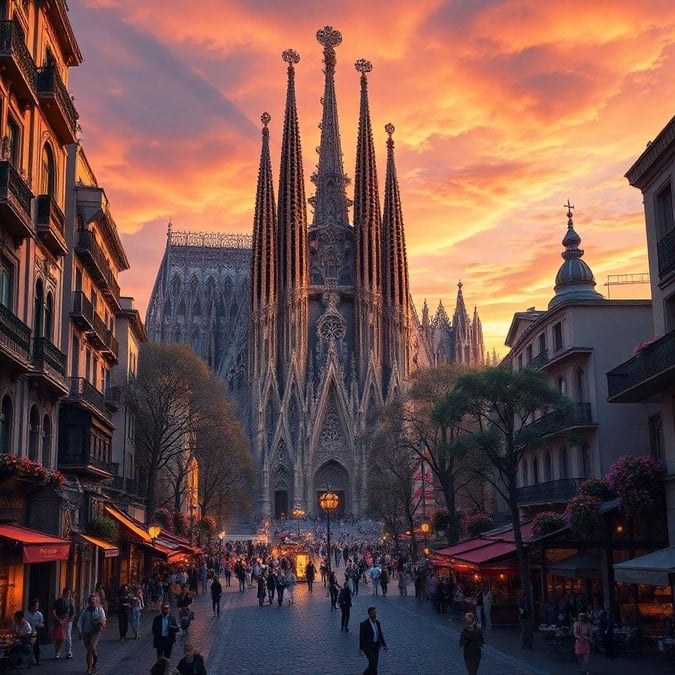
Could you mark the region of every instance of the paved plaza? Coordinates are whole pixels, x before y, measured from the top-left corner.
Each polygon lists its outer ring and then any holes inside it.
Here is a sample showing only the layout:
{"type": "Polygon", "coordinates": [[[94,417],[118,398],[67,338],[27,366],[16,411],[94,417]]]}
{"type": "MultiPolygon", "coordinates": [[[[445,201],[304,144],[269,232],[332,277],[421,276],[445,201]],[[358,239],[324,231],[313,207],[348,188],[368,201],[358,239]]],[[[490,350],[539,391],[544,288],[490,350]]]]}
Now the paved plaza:
{"type": "MultiPolygon", "coordinates": [[[[259,607],[252,587],[241,594],[236,587],[225,588],[220,618],[212,617],[209,595],[200,595],[195,600],[196,618],[191,627],[189,639],[206,658],[208,675],[359,675],[367,664],[358,654],[358,623],[366,617],[366,608],[371,604],[376,606],[390,650],[380,656],[379,675],[462,675],[466,672],[458,643],[460,625],[434,612],[428,602],[414,599],[414,594],[400,598],[397,589],[386,598],[372,598],[370,586],[362,587],[359,596],[354,598],[349,633],[340,632],[340,611],[331,611],[324,587],[317,583],[311,595],[303,582],[296,587],[295,605],[259,607]]],[[[551,655],[540,639],[533,651],[521,651],[518,646],[518,630],[512,627],[494,629],[488,636],[480,668],[480,675],[576,675],[579,671],[576,662],[562,662],[551,655]]],[[[99,648],[99,675],[147,675],[156,658],[149,630],[154,613],[143,612],[141,639],[119,643],[116,616],[111,617],[99,648]]],[[[600,655],[593,655],[590,672],[594,675],[634,675],[636,667],[651,674],[668,672],[667,665],[650,656],[649,660],[623,658],[609,663],[600,655]]],[[[86,672],[83,645],[75,640],[73,661],[54,662],[52,644],[43,647],[43,665],[32,672],[54,675],[86,672]]],[[[175,666],[181,656],[185,637],[180,634],[171,659],[175,666]]]]}

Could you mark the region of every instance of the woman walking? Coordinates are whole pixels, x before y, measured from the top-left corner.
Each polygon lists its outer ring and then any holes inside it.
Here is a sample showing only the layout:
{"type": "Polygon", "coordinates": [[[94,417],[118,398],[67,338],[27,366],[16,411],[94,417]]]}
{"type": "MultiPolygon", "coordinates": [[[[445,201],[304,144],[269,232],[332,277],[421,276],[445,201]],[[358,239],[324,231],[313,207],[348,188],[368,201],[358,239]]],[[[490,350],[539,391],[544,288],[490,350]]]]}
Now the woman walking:
{"type": "Polygon", "coordinates": [[[477,675],[481,657],[484,640],[482,628],[476,621],[474,614],[469,612],[465,616],[465,626],[460,637],[459,646],[463,648],[463,655],[468,675],[477,675]]]}
{"type": "Polygon", "coordinates": [[[142,591],[139,586],[134,586],[132,591],[129,622],[134,634],[135,639],[139,639],[140,635],[140,628],[141,612],[144,608],[144,600],[142,591]]]}
{"type": "Polygon", "coordinates": [[[577,615],[577,619],[573,627],[573,633],[575,640],[575,654],[579,662],[581,674],[589,675],[589,661],[592,643],[592,627],[588,620],[587,613],[581,612],[577,615]]]}

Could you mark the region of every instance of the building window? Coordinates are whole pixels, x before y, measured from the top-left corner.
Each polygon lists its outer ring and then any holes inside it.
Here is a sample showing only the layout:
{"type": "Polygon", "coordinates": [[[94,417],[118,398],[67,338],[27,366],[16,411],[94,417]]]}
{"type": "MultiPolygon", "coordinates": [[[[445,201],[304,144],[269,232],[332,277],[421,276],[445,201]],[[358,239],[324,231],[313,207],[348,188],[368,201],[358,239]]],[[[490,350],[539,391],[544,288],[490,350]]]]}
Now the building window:
{"type": "Polygon", "coordinates": [[[568,451],[566,446],[562,446],[560,453],[560,468],[561,478],[565,479],[569,478],[570,474],[569,467],[569,456],[568,451]]]}
{"type": "Polygon", "coordinates": [[[651,456],[657,459],[664,459],[663,447],[664,443],[663,436],[663,428],[661,414],[656,414],[648,417],[650,452],[651,456]]]}
{"type": "Polygon", "coordinates": [[[585,395],[585,387],[584,385],[585,381],[584,372],[582,368],[578,368],[575,373],[575,391],[574,393],[576,402],[583,402],[586,400],[585,395]]]}
{"type": "Polygon", "coordinates": [[[39,461],[40,418],[38,409],[36,405],[33,405],[30,412],[29,422],[28,447],[28,458],[34,461],[39,461]]]}
{"type": "Polygon", "coordinates": [[[522,370],[523,366],[523,355],[521,352],[518,356],[518,369],[521,370],[522,370]]]}
{"type": "Polygon", "coordinates": [[[539,354],[545,353],[546,349],[546,337],[545,333],[541,333],[538,338],[539,348],[539,354]]]}
{"type": "Polygon", "coordinates": [[[655,215],[657,235],[658,242],[675,229],[673,210],[672,189],[669,183],[657,193],[655,197],[655,215]]]}
{"type": "Polygon", "coordinates": [[[559,392],[563,395],[567,395],[567,389],[565,377],[561,376],[559,376],[557,384],[559,392]]]}
{"type": "Polygon", "coordinates": [[[528,475],[528,464],[527,460],[524,460],[523,463],[522,476],[523,474],[523,485],[526,486],[528,485],[529,476],[528,475]]]}
{"type": "Polygon", "coordinates": [[[580,461],[580,466],[583,479],[591,476],[591,467],[590,450],[588,444],[584,443],[579,449],[580,461]]]}
{"type": "Polygon", "coordinates": [[[532,484],[538,486],[539,482],[538,458],[536,456],[533,460],[532,467],[532,484]]]}
{"type": "Polygon", "coordinates": [[[12,449],[11,447],[13,427],[13,407],[11,399],[9,395],[5,395],[2,400],[2,404],[0,408],[0,453],[5,454],[10,454],[12,449]]]}
{"type": "Polygon", "coordinates": [[[41,182],[40,189],[42,194],[54,196],[56,192],[56,172],[54,154],[50,145],[47,142],[43,147],[42,153],[41,182]]]}
{"type": "Polygon", "coordinates": [[[18,122],[9,114],[7,122],[7,133],[3,143],[2,153],[3,159],[7,159],[13,164],[16,169],[20,168],[21,156],[21,128],[18,122]]]}
{"type": "Polygon", "coordinates": [[[1,304],[10,309],[13,307],[13,293],[14,271],[14,267],[4,256],[0,256],[0,304],[1,304]]]}
{"type": "Polygon", "coordinates": [[[43,419],[42,432],[42,455],[41,462],[43,466],[50,467],[52,463],[51,458],[52,428],[51,421],[48,415],[45,415],[43,419]]]}
{"type": "Polygon", "coordinates": [[[532,362],[533,358],[533,348],[531,344],[527,346],[526,351],[527,362],[528,364],[532,362]]]}
{"type": "Polygon", "coordinates": [[[43,333],[43,323],[44,301],[44,291],[42,281],[38,280],[35,287],[34,310],[33,324],[34,332],[34,337],[42,337],[43,333]]]}
{"type": "Polygon", "coordinates": [[[553,325],[553,340],[554,350],[557,352],[563,349],[563,341],[562,324],[563,323],[559,322],[553,325]]]}
{"type": "Polygon", "coordinates": [[[545,482],[549,482],[553,480],[553,471],[552,460],[550,452],[547,452],[545,456],[545,464],[544,468],[545,474],[545,482]]]}
{"type": "Polygon", "coordinates": [[[52,337],[53,333],[53,297],[51,292],[48,292],[44,310],[44,336],[51,341],[53,341],[52,337]]]}

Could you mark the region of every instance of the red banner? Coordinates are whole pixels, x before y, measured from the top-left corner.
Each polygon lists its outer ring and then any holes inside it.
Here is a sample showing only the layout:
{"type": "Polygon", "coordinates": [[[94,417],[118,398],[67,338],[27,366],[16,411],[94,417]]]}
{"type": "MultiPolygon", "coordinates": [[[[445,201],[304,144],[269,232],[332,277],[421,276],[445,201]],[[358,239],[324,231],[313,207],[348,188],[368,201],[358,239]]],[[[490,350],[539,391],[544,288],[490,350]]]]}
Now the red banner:
{"type": "Polygon", "coordinates": [[[58,561],[67,559],[69,554],[70,543],[44,543],[42,544],[23,544],[23,559],[24,563],[29,564],[58,561]]]}

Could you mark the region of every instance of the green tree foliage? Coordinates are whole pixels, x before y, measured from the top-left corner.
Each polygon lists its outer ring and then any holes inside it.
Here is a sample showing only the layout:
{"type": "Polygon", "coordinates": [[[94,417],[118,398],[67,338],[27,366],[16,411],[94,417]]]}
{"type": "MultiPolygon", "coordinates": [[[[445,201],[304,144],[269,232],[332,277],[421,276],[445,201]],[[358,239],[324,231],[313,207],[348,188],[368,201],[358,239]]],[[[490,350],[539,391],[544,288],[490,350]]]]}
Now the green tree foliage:
{"type": "Polygon", "coordinates": [[[517,500],[517,480],[520,463],[526,451],[539,444],[551,428],[538,422],[543,416],[564,419],[571,411],[571,401],[549,384],[545,374],[529,369],[514,371],[508,369],[488,367],[460,375],[451,391],[437,402],[433,416],[441,424],[453,423],[464,427],[466,433],[461,440],[483,451],[489,462],[488,470],[476,469],[503,497],[510,511],[520,571],[522,588],[528,589],[528,570],[526,553],[523,545],[517,500]]]}

